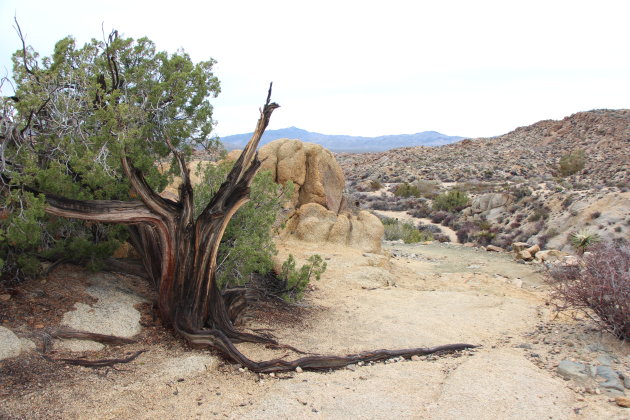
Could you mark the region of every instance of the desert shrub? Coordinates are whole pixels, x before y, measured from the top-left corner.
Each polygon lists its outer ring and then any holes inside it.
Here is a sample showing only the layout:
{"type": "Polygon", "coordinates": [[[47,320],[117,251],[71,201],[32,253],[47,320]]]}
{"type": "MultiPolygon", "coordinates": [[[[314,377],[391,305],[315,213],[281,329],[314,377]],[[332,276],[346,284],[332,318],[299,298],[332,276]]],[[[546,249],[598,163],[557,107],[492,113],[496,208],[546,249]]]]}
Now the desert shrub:
{"type": "Polygon", "coordinates": [[[529,187],[523,186],[519,186],[509,189],[509,192],[514,196],[516,201],[518,201],[526,197],[528,197],[532,195],[532,191],[529,187]]]}
{"type": "Polygon", "coordinates": [[[561,204],[564,209],[568,209],[568,208],[575,200],[578,197],[577,194],[569,194],[562,202],[562,204],[561,204]]]}
{"type": "Polygon", "coordinates": [[[509,249],[514,241],[513,242],[513,237],[510,235],[498,235],[492,240],[492,244],[502,248],[505,249],[509,249]]]}
{"type": "Polygon", "coordinates": [[[382,183],[377,180],[374,180],[370,182],[370,187],[371,191],[376,191],[380,190],[383,186],[382,183]]]}
{"type": "Polygon", "coordinates": [[[462,227],[456,231],[456,235],[458,239],[458,242],[462,243],[466,243],[469,242],[470,236],[470,232],[471,234],[470,228],[466,227],[462,227]]]}
{"type": "Polygon", "coordinates": [[[556,273],[554,279],[554,296],[559,303],[558,308],[580,310],[592,319],[603,329],[609,331],[622,340],[630,340],[630,248],[627,244],[617,245],[606,243],[592,247],[590,255],[584,257],[581,265],[577,272],[575,270],[567,275],[556,273]]]}
{"type": "Polygon", "coordinates": [[[596,219],[600,217],[601,216],[601,212],[597,211],[592,213],[591,212],[590,218],[592,219],[596,219]]]}
{"type": "Polygon", "coordinates": [[[415,182],[414,181],[413,186],[419,191],[420,195],[426,198],[432,199],[437,196],[439,188],[438,182],[432,181],[423,180],[419,180],[415,182]]]}
{"type": "Polygon", "coordinates": [[[390,210],[390,207],[386,200],[376,200],[371,202],[370,202],[368,207],[374,210],[381,210],[385,211],[390,210]]]}
{"type": "Polygon", "coordinates": [[[427,218],[431,215],[431,210],[429,206],[428,206],[424,203],[419,203],[412,209],[407,211],[407,214],[411,215],[412,217],[419,218],[427,218]]]}
{"type": "Polygon", "coordinates": [[[428,232],[418,230],[414,228],[411,225],[405,224],[403,237],[402,238],[405,243],[414,243],[428,241],[432,241],[434,238],[432,234],[428,232]],[[411,226],[411,229],[410,229],[406,226],[411,226]]]}
{"type": "Polygon", "coordinates": [[[534,209],[532,214],[528,217],[528,221],[533,222],[542,220],[546,220],[549,216],[549,210],[548,208],[543,206],[539,206],[534,209]]]}
{"type": "Polygon", "coordinates": [[[442,210],[451,212],[454,211],[458,211],[466,207],[469,203],[469,198],[467,193],[457,190],[452,190],[445,193],[439,195],[434,199],[433,204],[433,210],[442,210]]]}
{"type": "Polygon", "coordinates": [[[458,191],[475,193],[480,194],[489,192],[493,192],[497,190],[501,187],[500,185],[495,183],[477,182],[458,182],[453,189],[458,191]]]}
{"type": "Polygon", "coordinates": [[[447,227],[451,227],[456,223],[458,219],[457,215],[450,213],[443,219],[441,223],[442,225],[447,227]]]}
{"type": "Polygon", "coordinates": [[[315,254],[308,258],[307,263],[302,266],[299,270],[296,268],[295,259],[291,253],[282,266],[281,271],[278,276],[285,286],[284,292],[281,297],[288,301],[294,301],[302,299],[305,291],[312,277],[319,280],[327,267],[327,263],[323,261],[322,256],[315,254]]]}
{"type": "Polygon", "coordinates": [[[433,236],[434,240],[435,240],[441,243],[449,242],[451,241],[450,237],[444,234],[434,234],[433,236]]]}
{"type": "Polygon", "coordinates": [[[476,242],[480,244],[485,246],[490,244],[496,235],[496,234],[490,231],[484,230],[481,231],[475,234],[475,236],[476,242]]]}
{"type": "Polygon", "coordinates": [[[587,229],[583,229],[578,231],[577,231],[570,234],[569,238],[571,246],[576,249],[579,254],[583,254],[587,249],[596,243],[600,242],[600,236],[596,233],[591,232],[587,229]]]}
{"type": "Polygon", "coordinates": [[[579,278],[581,269],[579,265],[573,265],[555,264],[550,266],[545,274],[546,281],[553,284],[553,283],[565,281],[571,281],[575,280],[579,278]]]}
{"type": "Polygon", "coordinates": [[[572,175],[582,170],[585,166],[586,158],[584,151],[579,149],[572,152],[561,157],[559,164],[559,171],[562,176],[567,176],[572,175]]]}
{"type": "Polygon", "coordinates": [[[413,243],[433,240],[433,235],[429,232],[419,230],[410,223],[402,223],[395,219],[387,218],[382,220],[385,231],[385,240],[402,240],[406,243],[413,243]]]}
{"type": "Polygon", "coordinates": [[[400,197],[413,197],[411,196],[417,197],[421,195],[421,193],[417,186],[405,182],[398,185],[393,192],[395,196],[400,197]]]}
{"type": "Polygon", "coordinates": [[[450,213],[449,213],[445,211],[439,211],[431,213],[430,218],[433,224],[434,223],[441,223],[445,218],[449,216],[450,213]]]}
{"type": "MultiPolygon", "coordinates": [[[[219,247],[217,259],[217,286],[224,287],[244,284],[248,281],[252,273],[266,274],[273,269],[272,257],[277,253],[273,240],[273,227],[284,204],[291,196],[293,192],[293,186],[290,182],[283,187],[275,183],[270,171],[261,171],[254,177],[250,191],[250,201],[241,207],[233,217],[226,229],[219,247]]],[[[204,168],[198,168],[198,174],[202,177],[202,181],[199,185],[194,187],[194,196],[195,216],[200,213],[223,181],[234,162],[225,162],[218,165],[208,165],[204,168]]]]}
{"type": "Polygon", "coordinates": [[[433,234],[440,234],[443,232],[442,231],[439,226],[434,225],[430,224],[420,224],[417,228],[418,230],[426,232],[433,234]]]}
{"type": "Polygon", "coordinates": [[[549,228],[545,234],[546,235],[550,238],[557,236],[560,233],[554,228],[549,228]]]}

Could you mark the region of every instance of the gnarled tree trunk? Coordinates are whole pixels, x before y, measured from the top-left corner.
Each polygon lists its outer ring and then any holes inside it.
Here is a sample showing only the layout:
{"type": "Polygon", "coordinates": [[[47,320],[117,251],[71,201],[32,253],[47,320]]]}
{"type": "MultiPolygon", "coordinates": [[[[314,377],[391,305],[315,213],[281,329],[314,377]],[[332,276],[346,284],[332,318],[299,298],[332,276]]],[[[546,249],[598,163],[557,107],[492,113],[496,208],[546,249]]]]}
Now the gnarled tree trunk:
{"type": "Polygon", "coordinates": [[[401,356],[405,357],[442,351],[451,351],[474,347],[468,344],[457,344],[437,347],[399,350],[382,350],[347,356],[310,356],[291,361],[279,359],[261,362],[251,361],[234,346],[235,342],[246,341],[278,345],[272,338],[241,332],[235,329],[229,316],[224,299],[216,283],[216,260],[218,248],[227,224],[238,209],[248,201],[249,186],[260,164],[256,149],[273,112],[279,105],[270,102],[271,87],[253,136],[234,165],[226,180],[196,220],[193,214],[193,192],[188,168],[182,155],[171,146],[172,151],[178,159],[182,175],[178,202],[163,198],[149,187],[142,174],[126,156],[122,160],[123,168],[140,200],[131,202],[115,201],[81,201],[47,195],[47,212],[59,216],[106,223],[121,223],[129,225],[133,245],[140,254],[148,274],[158,291],[158,308],[163,322],[171,326],[191,343],[212,346],[232,360],[258,372],[286,371],[300,367],[308,369],[338,368],[360,361],[370,361],[401,356]]]}

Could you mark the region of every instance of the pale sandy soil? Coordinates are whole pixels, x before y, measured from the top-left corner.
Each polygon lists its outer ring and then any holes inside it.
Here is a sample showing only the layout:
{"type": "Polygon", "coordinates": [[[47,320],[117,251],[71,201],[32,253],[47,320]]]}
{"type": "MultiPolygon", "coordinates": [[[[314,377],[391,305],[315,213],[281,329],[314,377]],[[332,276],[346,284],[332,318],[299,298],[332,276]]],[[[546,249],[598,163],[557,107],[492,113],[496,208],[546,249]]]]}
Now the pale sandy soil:
{"type": "MultiPolygon", "coordinates": [[[[149,350],[133,362],[114,369],[93,370],[77,367],[60,368],[59,375],[18,392],[6,392],[0,407],[0,418],[155,419],[228,418],[237,419],[300,419],[307,418],[340,419],[629,419],[630,410],[617,407],[608,396],[581,392],[571,381],[565,381],[555,374],[555,364],[570,356],[590,363],[599,354],[586,351],[584,345],[595,343],[617,358],[616,368],[628,371],[630,364],[629,348],[604,335],[592,331],[586,323],[551,317],[541,276],[530,266],[516,263],[509,257],[454,245],[392,245],[386,252],[408,257],[393,257],[362,253],[358,250],[292,242],[279,248],[281,261],[291,252],[302,262],[315,252],[325,257],[329,268],[306,298],[305,320],[293,324],[251,321],[248,327],[272,327],[279,341],[313,352],[342,354],[373,349],[430,346],[460,342],[482,345],[479,349],[454,355],[423,357],[418,360],[360,366],[326,373],[306,372],[272,376],[242,372],[208,351],[191,349],[157,327],[158,340],[136,345],[149,350]]],[[[260,359],[284,355],[252,345],[239,345],[251,358],[260,359]]]]}

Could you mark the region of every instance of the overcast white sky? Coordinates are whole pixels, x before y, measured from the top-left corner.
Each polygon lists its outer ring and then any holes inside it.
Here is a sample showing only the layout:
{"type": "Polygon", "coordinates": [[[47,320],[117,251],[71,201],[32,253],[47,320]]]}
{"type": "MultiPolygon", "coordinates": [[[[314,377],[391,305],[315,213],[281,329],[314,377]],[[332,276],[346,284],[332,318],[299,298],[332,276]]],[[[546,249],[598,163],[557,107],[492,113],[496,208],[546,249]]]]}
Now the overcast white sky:
{"type": "Polygon", "coordinates": [[[436,130],[445,134],[475,137],[499,135],[543,119],[559,119],[579,111],[601,108],[630,108],[630,0],[620,0],[440,1],[349,1],[339,0],[297,1],[244,1],[234,0],[178,1],[0,0],[0,72],[10,71],[10,55],[21,46],[12,24],[16,15],[29,44],[42,54],[49,55],[56,41],[71,34],[82,44],[93,37],[101,38],[101,23],[107,32],[113,28],[130,37],[148,36],[160,49],[172,52],[181,46],[197,61],[212,57],[218,61],[215,72],[222,84],[222,94],[214,101],[218,135],[252,132],[270,80],[274,82],[273,99],[281,105],[272,118],[271,129],[293,126],[322,133],[372,136],[436,130]]]}

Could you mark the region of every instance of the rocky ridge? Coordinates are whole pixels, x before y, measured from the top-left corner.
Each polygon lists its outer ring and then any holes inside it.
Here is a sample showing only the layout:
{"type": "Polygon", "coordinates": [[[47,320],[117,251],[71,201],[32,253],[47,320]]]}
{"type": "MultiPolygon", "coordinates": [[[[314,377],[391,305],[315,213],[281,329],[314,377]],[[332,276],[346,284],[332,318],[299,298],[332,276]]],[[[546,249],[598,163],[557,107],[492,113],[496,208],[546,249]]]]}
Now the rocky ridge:
{"type": "Polygon", "coordinates": [[[588,231],[607,241],[622,241],[628,238],[630,222],[630,110],[599,110],[574,114],[559,121],[542,121],[495,138],[464,140],[458,143],[434,148],[422,147],[391,150],[387,152],[355,155],[341,154],[337,156],[348,180],[348,192],[362,209],[404,211],[434,220],[459,232],[462,242],[480,240],[480,245],[496,245],[507,249],[515,242],[526,242],[531,245],[540,244],[541,248],[554,248],[571,251],[569,236],[580,230],[588,231]],[[463,211],[438,216],[431,209],[431,201],[438,194],[454,189],[467,192],[471,206],[463,211]],[[584,167],[573,174],[562,176],[559,163],[562,157],[578,151],[584,151],[584,167]],[[392,192],[405,181],[421,189],[417,197],[406,198],[396,197],[392,192]]]}
{"type": "Polygon", "coordinates": [[[529,179],[537,177],[551,179],[556,175],[559,161],[562,156],[579,149],[585,151],[586,163],[584,170],[574,176],[574,181],[605,185],[628,184],[630,180],[630,109],[618,110],[599,110],[576,113],[559,121],[547,120],[517,129],[507,134],[492,138],[467,139],[456,143],[437,147],[424,146],[394,149],[385,152],[357,154],[339,153],[337,158],[349,179],[372,179],[384,182],[411,182],[417,179],[438,180],[445,182],[469,181],[473,179],[493,181],[511,181],[529,179]]]}

